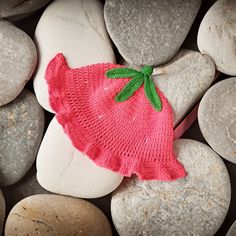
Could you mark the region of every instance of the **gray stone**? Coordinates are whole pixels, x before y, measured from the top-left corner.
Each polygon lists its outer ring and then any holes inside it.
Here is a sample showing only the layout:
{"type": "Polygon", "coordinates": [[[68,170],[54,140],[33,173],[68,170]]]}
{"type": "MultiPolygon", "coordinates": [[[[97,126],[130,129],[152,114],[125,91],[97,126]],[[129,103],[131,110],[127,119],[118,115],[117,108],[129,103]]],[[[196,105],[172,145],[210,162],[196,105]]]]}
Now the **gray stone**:
{"type": "MultiPolygon", "coordinates": [[[[156,67],[153,72],[157,74],[152,76],[152,77],[157,87],[164,93],[170,104],[173,110],[174,116],[174,121],[175,125],[178,124],[187,113],[199,99],[210,86],[214,79],[215,73],[215,67],[213,62],[209,56],[194,51],[181,49],[178,53],[173,60],[172,60],[167,64],[160,67],[156,67]]],[[[136,67],[128,63],[123,61],[122,64],[140,69],[140,67],[136,67]]]]}
{"type": "Polygon", "coordinates": [[[4,197],[0,189],[0,235],[2,235],[3,228],[5,220],[5,211],[6,213],[5,201],[4,197]]]}
{"type": "Polygon", "coordinates": [[[204,17],[199,28],[198,37],[198,47],[201,52],[210,56],[211,56],[215,63],[218,70],[224,73],[229,75],[236,76],[236,13],[236,0],[218,0],[209,10],[204,17]]]}
{"type": "Polygon", "coordinates": [[[218,230],[225,218],[229,207],[231,196],[231,189],[229,176],[226,168],[220,157],[211,149],[206,145],[194,140],[186,139],[180,139],[175,141],[174,145],[176,154],[179,160],[185,167],[188,173],[188,177],[172,182],[148,181],[141,181],[136,178],[126,179],[122,183],[120,187],[113,193],[111,204],[112,219],[120,236],[127,235],[169,235],[180,236],[197,235],[212,236],[218,230]]]}
{"type": "Polygon", "coordinates": [[[45,195],[35,195],[25,199],[18,203],[11,211],[7,219],[5,229],[5,235],[9,236],[14,235],[36,235],[59,236],[73,235],[90,236],[111,236],[112,233],[110,225],[104,214],[95,206],[93,204],[83,200],[64,196],[43,194],[45,195]]]}
{"type": "Polygon", "coordinates": [[[0,107],[0,157],[1,161],[0,166],[0,185],[10,185],[15,183],[21,179],[28,171],[32,165],[35,159],[40,142],[43,134],[44,124],[44,114],[43,110],[38,103],[35,96],[30,92],[24,90],[15,100],[8,104],[4,106],[0,107]]]}
{"type": "Polygon", "coordinates": [[[49,193],[48,191],[41,187],[37,180],[36,175],[36,169],[34,165],[23,179],[22,179],[16,184],[2,188],[3,193],[7,200],[6,205],[7,205],[7,209],[12,209],[14,206],[16,204],[23,199],[30,196],[38,194],[44,194],[49,193]]]}
{"type": "Polygon", "coordinates": [[[0,21],[0,78],[0,106],[4,105],[10,102],[17,97],[24,87],[27,82],[31,77],[34,71],[36,65],[37,59],[37,53],[36,48],[33,42],[29,36],[21,30],[17,28],[10,23],[5,21],[0,21]]]}
{"type": "Polygon", "coordinates": [[[236,221],[235,221],[230,228],[226,236],[235,236],[236,234],[236,221]]]}
{"type": "Polygon", "coordinates": [[[163,1],[159,0],[139,0],[135,1],[123,0],[107,0],[105,4],[104,15],[108,32],[114,43],[125,60],[132,64],[139,65],[147,64],[152,65],[159,65],[164,63],[173,58],[179,49],[187,35],[198,11],[201,4],[201,0],[188,0],[190,1],[174,0],[163,1]]]}
{"type": "Polygon", "coordinates": [[[1,0],[0,3],[0,18],[6,18],[14,21],[19,20],[28,16],[37,10],[43,7],[51,1],[51,0],[6,0],[1,0]]]}
{"type": "Polygon", "coordinates": [[[236,163],[236,91],[236,77],[232,77],[219,82],[209,89],[203,97],[200,104],[198,114],[199,125],[202,133],[204,137],[210,146],[220,155],[224,158],[231,162],[236,163]]]}

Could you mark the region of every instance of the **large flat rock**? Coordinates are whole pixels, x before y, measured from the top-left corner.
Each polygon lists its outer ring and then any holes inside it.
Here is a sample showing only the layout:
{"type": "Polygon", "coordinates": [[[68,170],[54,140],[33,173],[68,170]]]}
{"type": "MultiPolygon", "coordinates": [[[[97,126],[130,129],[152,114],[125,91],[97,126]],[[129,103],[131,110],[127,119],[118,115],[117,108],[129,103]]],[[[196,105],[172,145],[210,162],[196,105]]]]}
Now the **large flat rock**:
{"type": "Polygon", "coordinates": [[[108,194],[118,187],[122,180],[123,176],[104,168],[98,166],[74,147],[72,145],[70,140],[61,127],[55,117],[50,124],[45,135],[39,150],[37,158],[37,179],[42,186],[49,191],[60,194],[83,198],[97,198],[108,194]]]}
{"type": "Polygon", "coordinates": [[[219,82],[210,88],[205,94],[202,99],[199,107],[198,116],[199,125],[202,133],[204,137],[210,146],[220,155],[227,160],[236,163],[236,77],[232,77],[219,82]]]}
{"type": "Polygon", "coordinates": [[[138,0],[134,1],[124,0],[107,0],[105,4],[104,13],[107,30],[118,50],[125,60],[132,64],[141,65],[159,65],[164,63],[173,58],[179,49],[187,35],[201,5],[201,0],[190,0],[186,1],[176,0],[163,1],[159,0],[138,0]]]}
{"type": "Polygon", "coordinates": [[[115,58],[111,43],[105,28],[103,14],[103,8],[102,3],[98,0],[91,0],[87,1],[81,0],[56,0],[47,7],[38,23],[35,34],[35,41],[37,45],[39,56],[38,68],[35,75],[34,82],[34,89],[39,103],[47,110],[53,112],[49,104],[48,87],[45,79],[44,79],[46,68],[49,62],[57,53],[62,52],[66,57],[70,66],[73,67],[79,67],[96,63],[108,62],[115,63],[115,58]]]}
{"type": "Polygon", "coordinates": [[[175,141],[174,145],[176,154],[180,162],[182,162],[188,173],[188,177],[172,182],[148,181],[139,181],[137,178],[125,179],[117,190],[113,194],[111,204],[112,219],[117,230],[120,236],[129,235],[129,236],[144,235],[199,235],[210,236],[214,235],[221,225],[225,218],[229,207],[231,196],[231,189],[229,177],[226,167],[220,157],[208,146],[197,141],[185,139],[180,139],[175,141]]]}

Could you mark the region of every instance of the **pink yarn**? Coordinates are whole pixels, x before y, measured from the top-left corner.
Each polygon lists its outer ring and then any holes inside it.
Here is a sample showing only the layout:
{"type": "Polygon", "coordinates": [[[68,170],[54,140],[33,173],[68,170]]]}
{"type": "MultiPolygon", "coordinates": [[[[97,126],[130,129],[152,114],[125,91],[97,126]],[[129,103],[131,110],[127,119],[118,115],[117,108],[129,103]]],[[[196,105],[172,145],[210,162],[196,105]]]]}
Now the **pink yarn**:
{"type": "Polygon", "coordinates": [[[74,69],[69,68],[63,55],[59,53],[49,64],[46,73],[46,78],[49,88],[50,103],[52,108],[56,113],[56,117],[75,147],[80,151],[84,153],[99,166],[104,167],[128,177],[136,173],[141,180],[159,180],[168,181],[178,179],[187,175],[183,167],[175,157],[173,150],[173,115],[172,110],[167,100],[160,90],[156,89],[161,99],[163,108],[161,112],[157,112],[151,105],[144,93],[143,86],[135,92],[133,96],[124,102],[117,103],[114,99],[115,97],[127,83],[131,79],[108,79],[105,74],[109,69],[123,67],[119,65],[109,64],[96,64],[74,69]]]}

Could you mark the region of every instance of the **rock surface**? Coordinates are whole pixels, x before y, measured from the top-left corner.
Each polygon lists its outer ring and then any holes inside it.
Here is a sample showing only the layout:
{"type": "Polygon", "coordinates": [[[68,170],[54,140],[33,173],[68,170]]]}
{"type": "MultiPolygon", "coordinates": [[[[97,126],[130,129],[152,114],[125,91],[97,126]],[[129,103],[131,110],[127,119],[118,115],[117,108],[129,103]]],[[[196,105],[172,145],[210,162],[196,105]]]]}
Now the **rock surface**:
{"type": "Polygon", "coordinates": [[[226,236],[235,236],[236,234],[236,221],[235,221],[230,228],[226,236]]]}
{"type": "Polygon", "coordinates": [[[3,228],[5,220],[5,211],[6,213],[5,201],[4,197],[1,191],[0,192],[0,235],[2,235],[3,228]]]}
{"type": "Polygon", "coordinates": [[[220,155],[224,158],[231,162],[236,163],[236,91],[236,77],[232,77],[219,82],[209,89],[203,97],[200,104],[198,114],[199,125],[202,133],[204,137],[210,146],[220,155]]]}
{"type": "Polygon", "coordinates": [[[59,236],[72,235],[91,236],[95,236],[99,235],[108,236],[112,235],[110,224],[105,216],[99,209],[89,202],[79,199],[56,195],[46,195],[37,195],[24,199],[15,206],[10,213],[7,219],[5,229],[5,235],[36,235],[59,236]]]}
{"type": "Polygon", "coordinates": [[[46,68],[49,62],[57,53],[61,52],[65,55],[68,62],[71,67],[80,67],[86,65],[102,62],[115,62],[115,56],[108,36],[104,24],[102,3],[98,0],[73,0],[69,1],[65,0],[56,0],[45,10],[37,26],[35,34],[35,39],[40,57],[38,67],[34,80],[34,89],[39,103],[47,110],[52,112],[49,104],[48,87],[44,78],[46,68]]]}
{"type": "Polygon", "coordinates": [[[40,142],[43,134],[44,124],[44,114],[43,110],[39,105],[34,95],[30,91],[24,90],[15,100],[8,104],[4,106],[0,107],[0,160],[1,158],[0,167],[0,185],[10,185],[15,183],[21,179],[28,171],[32,165],[35,159],[40,142]]]}
{"type": "Polygon", "coordinates": [[[37,177],[40,184],[49,191],[65,195],[69,195],[74,197],[87,198],[97,198],[108,194],[118,187],[123,178],[121,175],[96,165],[87,157],[73,147],[69,139],[55,118],[54,118],[50,124],[40,147],[37,158],[37,177]]]}
{"type": "Polygon", "coordinates": [[[132,64],[139,65],[159,65],[168,61],[175,56],[188,33],[201,4],[201,0],[192,0],[188,1],[174,0],[167,1],[155,0],[139,0],[135,1],[123,0],[106,0],[104,11],[105,20],[108,32],[114,43],[125,60],[132,64]]]}
{"type": "Polygon", "coordinates": [[[29,172],[25,175],[23,179],[22,179],[16,184],[2,188],[3,193],[6,199],[7,199],[6,206],[8,211],[13,208],[15,204],[16,204],[23,199],[30,196],[38,194],[44,194],[49,193],[49,192],[41,187],[37,180],[36,175],[36,169],[34,165],[33,165],[29,172]]]}
{"type": "Polygon", "coordinates": [[[236,0],[218,0],[209,10],[203,19],[200,26],[198,34],[198,45],[199,49],[202,53],[210,55],[214,61],[216,65],[218,70],[224,73],[229,75],[236,76],[236,13],[236,0]]]}
{"type": "Polygon", "coordinates": [[[111,205],[112,218],[116,228],[120,236],[127,235],[131,236],[142,235],[202,235],[206,236],[214,235],[223,222],[229,207],[231,195],[231,189],[229,177],[226,167],[220,157],[211,149],[208,146],[197,141],[185,139],[180,139],[175,141],[174,145],[176,154],[185,167],[188,173],[188,177],[172,182],[146,181],[139,181],[137,178],[125,179],[119,188],[113,194],[111,205]]]}
{"type": "Polygon", "coordinates": [[[37,54],[35,46],[33,42],[29,36],[25,33],[8,22],[6,21],[0,21],[0,78],[0,106],[4,105],[10,102],[17,97],[24,87],[27,82],[31,77],[34,71],[36,65],[37,59],[37,54]]]}
{"type": "Polygon", "coordinates": [[[17,20],[19,20],[26,17],[37,10],[41,8],[50,2],[52,0],[34,0],[36,1],[28,0],[1,0],[0,3],[0,18],[7,18],[14,21],[17,20]]]}
{"type": "MultiPolygon", "coordinates": [[[[215,73],[215,67],[213,62],[210,57],[194,51],[181,49],[178,53],[175,58],[168,63],[160,67],[156,67],[153,72],[158,74],[153,76],[152,77],[157,87],[164,93],[168,100],[173,110],[174,114],[174,121],[175,125],[179,122],[210,86],[214,79],[215,73]]],[[[140,69],[140,67],[136,67],[128,63],[123,61],[121,63],[131,67],[135,67],[136,69],[140,69]]]]}

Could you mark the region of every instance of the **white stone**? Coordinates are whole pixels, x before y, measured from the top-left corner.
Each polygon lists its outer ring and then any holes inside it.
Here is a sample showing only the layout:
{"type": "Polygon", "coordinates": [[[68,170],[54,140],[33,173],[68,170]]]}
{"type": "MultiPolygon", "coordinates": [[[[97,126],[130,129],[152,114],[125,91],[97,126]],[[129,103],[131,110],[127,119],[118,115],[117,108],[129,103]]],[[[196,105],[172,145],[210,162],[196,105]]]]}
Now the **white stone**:
{"type": "Polygon", "coordinates": [[[115,58],[111,43],[107,34],[104,23],[102,3],[98,0],[56,0],[45,10],[37,26],[35,34],[35,40],[39,54],[39,59],[38,68],[34,80],[34,89],[39,103],[47,110],[52,112],[49,104],[48,87],[44,78],[46,68],[49,62],[57,53],[62,52],[67,59],[69,65],[74,68],[96,63],[108,62],[113,63],[115,62],[115,58]]]}
{"type": "MultiPolygon", "coordinates": [[[[168,100],[173,110],[174,116],[174,122],[176,126],[181,120],[210,86],[214,79],[215,73],[215,66],[213,62],[209,56],[194,51],[181,49],[173,60],[166,64],[161,67],[157,67],[155,68],[152,77],[156,85],[164,94],[168,100]]],[[[136,66],[130,65],[126,62],[121,62],[127,66],[135,67],[136,66]]],[[[136,67],[136,69],[140,69],[140,67],[136,67]]]]}
{"type": "Polygon", "coordinates": [[[69,139],[55,118],[54,118],[50,124],[40,147],[37,158],[37,178],[41,186],[49,191],[65,195],[83,198],[97,198],[108,194],[118,187],[123,178],[121,175],[96,165],[87,157],[73,147],[69,139]]]}
{"type": "Polygon", "coordinates": [[[198,34],[198,48],[203,54],[207,54],[211,56],[214,61],[216,65],[218,70],[226,74],[234,76],[236,75],[236,0],[218,0],[208,11],[204,17],[201,23],[198,34]]]}
{"type": "Polygon", "coordinates": [[[231,188],[229,176],[226,168],[221,158],[208,146],[200,142],[188,139],[179,139],[174,142],[175,152],[179,160],[184,166],[188,173],[188,177],[172,182],[150,181],[141,181],[136,178],[125,179],[117,190],[113,194],[111,202],[111,210],[113,222],[120,236],[153,235],[168,235],[183,236],[199,235],[210,236],[214,235],[221,225],[225,218],[229,207],[231,196],[231,188]]]}
{"type": "Polygon", "coordinates": [[[232,77],[224,80],[217,83],[208,90],[203,97],[200,104],[198,112],[198,118],[199,126],[204,137],[210,146],[220,155],[227,160],[233,162],[231,163],[236,163],[236,77],[232,77]]]}

